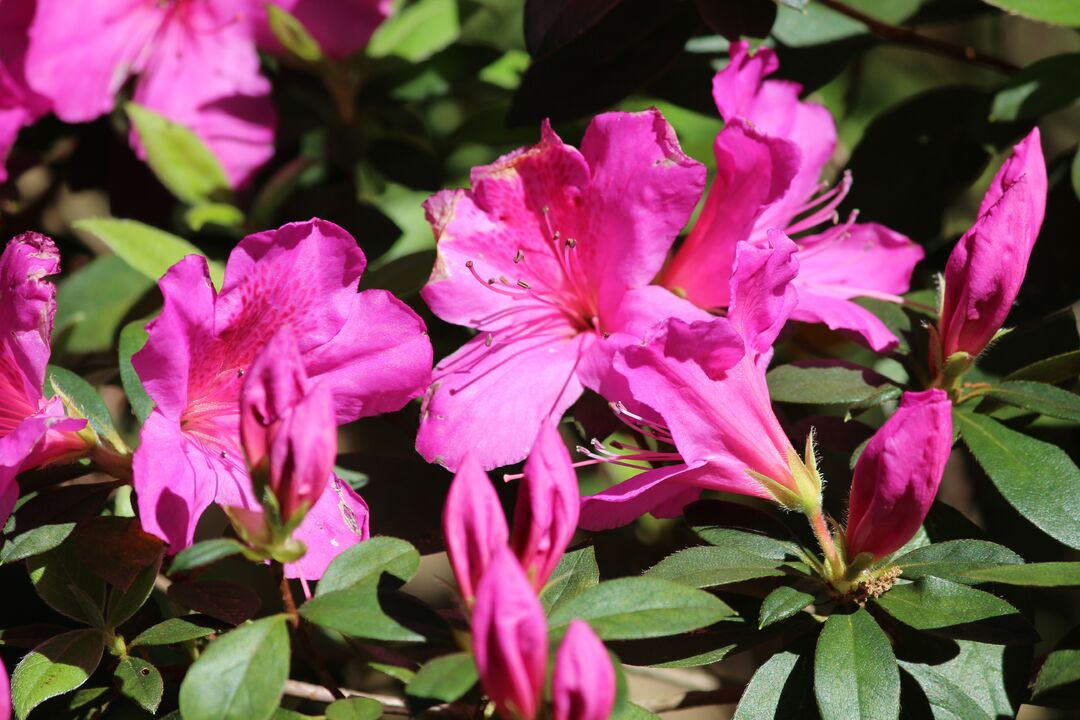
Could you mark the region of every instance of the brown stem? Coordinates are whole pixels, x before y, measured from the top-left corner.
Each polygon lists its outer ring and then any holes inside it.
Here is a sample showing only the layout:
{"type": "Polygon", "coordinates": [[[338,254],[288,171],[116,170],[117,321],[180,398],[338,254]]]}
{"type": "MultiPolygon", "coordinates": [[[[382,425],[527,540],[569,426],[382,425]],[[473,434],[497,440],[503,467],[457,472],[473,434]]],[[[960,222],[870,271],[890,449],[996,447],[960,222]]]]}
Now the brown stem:
{"type": "Polygon", "coordinates": [[[284,573],[284,566],[274,561],[273,565],[279,577],[279,587],[283,605],[293,631],[292,635],[297,644],[299,652],[307,661],[329,693],[337,700],[345,697],[339,688],[335,679],[320,659],[303,624],[295,602],[289,582],[284,573]]]}
{"type": "Polygon", "coordinates": [[[821,4],[841,14],[865,24],[873,34],[887,41],[906,45],[962,61],[977,63],[999,71],[1009,73],[1019,71],[1019,67],[1010,62],[980,53],[970,46],[959,45],[943,40],[923,35],[910,28],[888,24],[835,0],[816,0],[821,4]]]}
{"type": "Polygon", "coordinates": [[[403,700],[394,696],[388,695],[362,692],[349,689],[333,687],[337,690],[337,695],[331,693],[330,689],[316,684],[293,680],[288,680],[285,687],[284,694],[292,697],[324,703],[330,703],[343,697],[360,697],[375,700],[383,705],[383,710],[385,715],[409,716],[408,710],[403,700]]]}

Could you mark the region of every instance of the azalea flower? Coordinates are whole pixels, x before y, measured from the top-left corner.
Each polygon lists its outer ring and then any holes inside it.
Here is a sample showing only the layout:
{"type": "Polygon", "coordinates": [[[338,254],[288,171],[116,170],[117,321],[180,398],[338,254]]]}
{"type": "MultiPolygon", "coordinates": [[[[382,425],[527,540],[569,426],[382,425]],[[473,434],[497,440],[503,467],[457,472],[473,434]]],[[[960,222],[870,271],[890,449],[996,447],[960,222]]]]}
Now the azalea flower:
{"type": "Polygon", "coordinates": [[[1046,206],[1047,178],[1039,131],[1036,127],[1019,143],[993,179],[980,205],[977,221],[957,242],[946,264],[939,331],[940,347],[932,349],[931,366],[938,373],[951,356],[964,352],[969,357],[965,363],[982,352],[1003,325],[1020,290],[1030,256],[1041,227],[1046,206]]]}
{"type": "Polygon", "coordinates": [[[487,475],[473,455],[469,454],[465,458],[452,483],[444,505],[443,516],[443,530],[447,553],[460,593],[466,605],[472,604],[478,584],[496,552],[508,545],[509,530],[499,498],[487,475]]]}
{"type": "Polygon", "coordinates": [[[681,151],[673,130],[656,109],[638,113],[607,113],[592,120],[579,150],[563,143],[547,122],[542,127],[540,144],[514,152],[472,173],[472,189],[442,191],[424,204],[437,240],[437,261],[422,295],[435,314],[449,322],[474,328],[477,336],[437,365],[421,419],[416,449],[428,460],[456,470],[468,451],[487,469],[520,461],[528,453],[544,418],[559,418],[587,387],[599,388],[606,363],[595,361],[610,352],[603,339],[615,333],[640,334],[666,316],[698,315],[697,309],[662,288],[648,285],[660,268],[673,241],[690,216],[704,185],[704,168],[681,151]]]}
{"type": "Polygon", "coordinates": [[[713,96],[726,125],[715,140],[717,173],[701,213],[690,234],[661,275],[660,283],[708,309],[727,307],[731,299],[725,282],[717,281],[730,275],[737,245],[742,240],[764,243],[768,229],[781,229],[796,239],[800,272],[795,281],[800,301],[790,315],[793,320],[823,323],[833,329],[855,332],[875,351],[886,351],[898,341],[877,317],[852,301],[856,297],[865,297],[900,302],[900,295],[908,290],[913,270],[924,251],[904,236],[876,223],[856,223],[854,215],[845,221],[810,233],[834,218],[836,209],[850,188],[851,179],[846,175],[836,187],[824,192],[819,179],[836,146],[835,120],[824,106],[799,101],[800,85],[786,81],[764,79],[779,68],[776,56],[769,48],[759,48],[752,56],[745,41],[731,44],[729,65],[714,76],[713,96]]]}
{"type": "Polygon", "coordinates": [[[25,57],[27,45],[27,30],[35,12],[35,0],[3,0],[0,4],[0,182],[7,180],[7,171],[2,161],[7,157],[21,129],[31,124],[49,111],[49,100],[34,91],[28,86],[25,75],[25,57]]]}
{"type": "MultiPolygon", "coordinates": [[[[260,506],[253,494],[240,442],[240,390],[257,352],[284,327],[292,329],[307,377],[329,388],[337,424],[397,409],[420,394],[430,379],[431,347],[422,321],[410,309],[384,290],[356,291],[367,260],[352,237],[338,226],[317,219],[246,237],[230,254],[220,294],[212,286],[205,257],[189,256],[175,264],[158,283],[165,299],[162,314],[148,325],[149,340],[131,360],[155,406],[144,426],[132,467],[142,527],[164,539],[173,553],[190,544],[200,515],[212,503],[255,510],[260,506]]],[[[309,549],[292,573],[316,580],[336,553],[366,536],[366,505],[347,484],[333,478],[294,536],[309,549]]]]}
{"type": "Polygon", "coordinates": [[[585,621],[577,619],[571,621],[556,656],[552,680],[552,720],[608,720],[615,703],[616,693],[616,679],[611,659],[601,641],[585,621]]]}
{"type": "Polygon", "coordinates": [[[93,444],[81,432],[86,426],[86,420],[68,417],[60,397],[44,398],[43,385],[50,356],[50,340],[56,308],[55,287],[44,278],[59,272],[59,254],[52,240],[38,233],[25,233],[9,241],[0,257],[0,316],[0,525],[7,520],[18,498],[19,490],[15,477],[21,472],[41,466],[73,460],[86,454],[93,444]]]}
{"type": "Polygon", "coordinates": [[[625,525],[646,512],[665,517],[675,516],[705,488],[769,499],[790,507],[820,503],[820,492],[784,432],[772,408],[765,378],[774,340],[798,301],[793,281],[799,268],[795,244],[776,230],[765,245],[745,241],[739,244],[731,284],[728,316],[691,323],[675,318],[664,321],[644,344],[624,347],[615,355],[614,370],[625,380],[629,399],[614,406],[624,421],[634,430],[677,449],[673,452],[634,448],[628,453],[596,455],[600,459],[638,466],[640,461],[673,463],[647,470],[598,494],[582,499],[581,526],[592,531],[625,525]]]}
{"type": "MultiPolygon", "coordinates": [[[[325,54],[330,57],[340,59],[349,57],[366,46],[373,33],[392,11],[392,0],[270,0],[257,0],[262,7],[273,3],[292,14],[318,43],[325,54]]],[[[273,51],[279,51],[279,45],[271,33],[267,22],[260,22],[258,27],[259,33],[259,45],[273,51]]],[[[264,7],[259,14],[262,19],[266,18],[264,7]]]]}

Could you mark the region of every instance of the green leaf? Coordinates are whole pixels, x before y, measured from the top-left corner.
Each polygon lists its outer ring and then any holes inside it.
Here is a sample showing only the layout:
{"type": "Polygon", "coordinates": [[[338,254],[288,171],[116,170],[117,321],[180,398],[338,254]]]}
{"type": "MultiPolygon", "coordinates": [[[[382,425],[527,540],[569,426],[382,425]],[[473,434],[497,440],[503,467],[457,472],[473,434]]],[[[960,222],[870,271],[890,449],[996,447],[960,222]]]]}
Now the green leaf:
{"type": "Polygon", "coordinates": [[[706,546],[687,548],[665,558],[645,572],[645,576],[661,578],[693,587],[704,588],[739,582],[756,578],[785,575],[778,567],[779,561],[723,547],[706,546]]]}
{"type": "Polygon", "coordinates": [[[1030,19],[1070,27],[1080,27],[1080,5],[1073,0],[983,0],[988,3],[1011,13],[1017,14],[1030,19]]]}
{"type": "Polygon", "coordinates": [[[814,602],[814,595],[801,591],[789,586],[781,586],[768,594],[762,604],[759,617],[759,628],[763,628],[776,622],[789,618],[814,602]]]}
{"type": "Polygon", "coordinates": [[[184,221],[193,231],[198,232],[208,226],[214,225],[224,228],[237,228],[242,225],[245,219],[243,211],[230,203],[206,202],[189,208],[184,214],[184,221]]]}
{"type": "MultiPolygon", "coordinates": [[[[140,222],[132,220],[109,218],[90,218],[73,222],[73,228],[91,233],[97,237],[134,269],[156,282],[177,262],[188,255],[204,255],[199,249],[184,239],[140,222]]],[[[216,287],[221,287],[225,270],[220,263],[209,261],[210,276],[216,287]]]]}
{"type": "Polygon", "coordinates": [[[588,621],[600,638],[606,640],[627,640],[667,636],[698,629],[735,616],[735,612],[725,603],[709,593],[662,579],[642,576],[615,579],[589,588],[554,611],[549,618],[549,629],[554,632],[563,631],[572,619],[579,618],[588,621]]]}
{"type": "Polygon", "coordinates": [[[83,629],[64,633],[46,641],[27,654],[16,667],[11,678],[11,697],[16,716],[24,720],[33,709],[46,700],[71,691],[81,686],[97,668],[103,653],[102,634],[96,630],[83,629]]]}
{"type": "Polygon", "coordinates": [[[198,542],[186,548],[176,555],[169,568],[168,574],[171,576],[176,574],[183,573],[211,564],[225,558],[244,552],[245,546],[236,540],[225,538],[219,538],[198,542]]]}
{"type": "Polygon", "coordinates": [[[996,716],[988,714],[984,708],[968,694],[965,689],[931,667],[923,664],[901,661],[898,665],[918,683],[932,709],[942,711],[942,714],[935,713],[935,717],[953,717],[965,720],[996,720],[996,716]]]}
{"type": "Polygon", "coordinates": [[[289,639],[284,615],[275,615],[243,625],[211,642],[189,670],[181,685],[179,699],[181,712],[185,720],[265,720],[271,717],[277,707],[289,673],[290,657],[289,639]]]}
{"type": "Polygon", "coordinates": [[[156,667],[142,659],[130,656],[126,656],[120,660],[115,672],[115,679],[122,694],[130,699],[148,712],[155,713],[161,701],[164,688],[162,676],[156,667]]]}
{"type": "Polygon", "coordinates": [[[1024,367],[1006,376],[1005,381],[1034,381],[1053,384],[1080,377],[1080,350],[1064,353],[1041,360],[1024,367]]]}
{"type": "Polygon", "coordinates": [[[455,702],[467,693],[478,681],[478,672],[472,655],[468,653],[455,653],[430,660],[424,664],[414,678],[406,686],[406,693],[411,696],[424,698],[446,703],[455,702]]]}
{"type": "Polygon", "coordinates": [[[161,564],[160,556],[156,561],[142,570],[128,589],[124,591],[116,587],[112,589],[109,600],[107,618],[107,626],[113,628],[120,626],[134,615],[143,605],[149,597],[154,587],[161,564]]]}
{"type": "Polygon", "coordinates": [[[1033,685],[1031,703],[1055,707],[1074,708],[1080,705],[1080,628],[1075,628],[1064,637],[1053,651],[1048,654],[1033,685]]]}
{"type": "Polygon", "coordinates": [[[1080,53],[1051,56],[1035,62],[1010,77],[1001,90],[995,95],[991,111],[991,120],[1009,122],[1027,118],[1035,118],[1062,109],[1073,103],[1080,95],[1080,53]]]}
{"type": "Polygon", "coordinates": [[[153,285],[144,275],[134,270],[117,256],[107,255],[95,259],[59,283],[56,296],[57,306],[53,332],[55,353],[55,338],[63,336],[63,348],[72,353],[84,353],[104,351],[111,348],[120,323],[135,304],[153,285]]]}
{"type": "Polygon", "coordinates": [[[7,541],[0,552],[0,565],[22,560],[51,550],[62,544],[75,528],[76,523],[68,522],[37,527],[15,536],[7,541]]]}
{"type": "Polygon", "coordinates": [[[217,628],[209,623],[207,618],[198,615],[179,618],[171,618],[163,621],[145,630],[128,643],[129,647],[142,646],[154,646],[169,645],[202,638],[218,632],[217,628]]]}
{"type": "Polygon", "coordinates": [[[369,662],[368,664],[372,669],[394,678],[406,684],[412,680],[416,676],[416,672],[406,667],[400,665],[375,662],[369,662]]]}
{"type": "Polygon", "coordinates": [[[963,578],[970,582],[981,583],[988,582],[1033,587],[1057,587],[1080,586],[1080,562],[1045,562],[1017,565],[1006,565],[971,569],[963,573],[963,578]]]}
{"type": "Polygon", "coordinates": [[[599,584],[599,570],[596,560],[594,547],[589,545],[564,554],[540,595],[540,599],[546,614],[550,614],[559,606],[579,595],[586,589],[599,584]]]}
{"type": "Polygon", "coordinates": [[[1080,471],[1066,453],[1056,446],[1039,441],[1005,427],[990,417],[954,411],[955,422],[967,447],[1004,497],[1016,510],[1046,534],[1073,548],[1080,549],[1080,524],[1076,520],[1080,515],[1080,471]]]}
{"type": "Polygon", "coordinates": [[[631,702],[627,702],[620,708],[615,708],[610,720],[660,720],[660,717],[649,710],[641,706],[631,702]]]}
{"type": "Polygon", "coordinates": [[[987,396],[1013,406],[1051,417],[1076,421],[1080,421],[1080,396],[1056,386],[1037,382],[1025,381],[1006,381],[990,390],[987,396]]]}
{"type": "Polygon", "coordinates": [[[117,432],[113,424],[111,415],[107,407],[96,390],[80,376],[68,370],[49,364],[44,387],[46,397],[60,396],[70,416],[86,418],[89,425],[98,438],[106,442],[117,451],[123,453],[131,453],[129,449],[117,432]]]}
{"type": "Polygon", "coordinates": [[[402,625],[385,613],[382,607],[378,587],[379,577],[370,577],[367,581],[350,585],[346,589],[319,593],[300,608],[301,615],[310,622],[355,637],[386,641],[411,642],[422,642],[425,637],[402,625]]]}
{"type": "Polygon", "coordinates": [[[152,411],[154,406],[131,362],[131,357],[144,346],[148,338],[148,334],[145,327],[149,319],[144,319],[131,322],[122,329],[119,338],[119,371],[123,387],[132,411],[140,422],[145,422],[152,411]]]}
{"type": "Polygon", "coordinates": [[[316,597],[345,589],[355,585],[366,584],[376,581],[385,573],[405,582],[414,576],[419,566],[419,552],[406,541],[390,537],[378,536],[352,546],[337,556],[326,570],[316,589],[316,597]]]}
{"type": "Polygon", "coordinates": [[[898,620],[917,630],[938,630],[976,623],[990,619],[1011,616],[1020,624],[1027,626],[1026,621],[1010,603],[986,592],[941,578],[927,576],[913,583],[895,586],[883,595],[875,600],[876,604],[898,620]]]}
{"type": "Polygon", "coordinates": [[[828,618],[818,639],[814,667],[814,687],[817,704],[822,720],[893,720],[899,717],[900,679],[898,667],[888,638],[865,609],[861,609],[849,615],[833,615],[828,618]]]}
{"type": "Polygon", "coordinates": [[[124,108],[137,133],[147,157],[147,163],[162,183],[180,200],[194,205],[210,200],[226,198],[231,194],[229,181],[224,169],[218,159],[197,135],[189,129],[139,104],[128,102],[124,108]]]}
{"type": "Polygon", "coordinates": [[[75,553],[72,543],[68,541],[47,553],[36,555],[27,561],[30,578],[38,594],[48,605],[61,614],[83,623],[100,627],[104,624],[103,610],[105,598],[105,582],[88,569],[75,553]]]}
{"type": "Polygon", "coordinates": [[[788,651],[781,651],[774,655],[757,669],[743,693],[732,720],[799,720],[815,714],[814,702],[811,692],[811,664],[809,656],[804,656],[788,651]]]}
{"type": "Polygon", "coordinates": [[[282,47],[301,60],[310,63],[319,62],[323,57],[322,50],[317,40],[313,37],[296,17],[278,5],[271,3],[266,7],[270,29],[282,47]]]}
{"type": "Polygon", "coordinates": [[[701,500],[684,507],[684,518],[694,532],[706,543],[782,561],[787,556],[799,557],[799,549],[795,544],[783,538],[791,537],[790,532],[775,516],[748,505],[716,500],[701,500]]]}
{"type": "Polygon", "coordinates": [[[988,541],[978,540],[954,540],[917,548],[896,558],[891,562],[902,569],[902,578],[914,580],[928,576],[935,576],[958,582],[966,582],[965,577],[969,571],[1006,564],[1020,564],[1024,562],[1020,556],[1003,546],[988,541]]]}
{"type": "Polygon", "coordinates": [[[382,716],[384,707],[378,702],[368,698],[353,697],[335,701],[326,708],[325,714],[326,720],[376,720],[382,716]]]}
{"type": "MultiPolygon", "coordinates": [[[[883,388],[890,387],[886,379],[867,369],[840,366],[818,367],[782,365],[768,372],[766,377],[769,387],[770,397],[777,402],[812,404],[848,404],[861,403],[880,395],[883,388]]],[[[888,398],[881,396],[881,402],[888,398]]]]}
{"type": "Polygon", "coordinates": [[[366,49],[368,55],[377,58],[393,55],[412,62],[423,60],[454,42],[460,31],[457,5],[454,0],[418,0],[399,12],[395,12],[375,31],[366,49]]]}

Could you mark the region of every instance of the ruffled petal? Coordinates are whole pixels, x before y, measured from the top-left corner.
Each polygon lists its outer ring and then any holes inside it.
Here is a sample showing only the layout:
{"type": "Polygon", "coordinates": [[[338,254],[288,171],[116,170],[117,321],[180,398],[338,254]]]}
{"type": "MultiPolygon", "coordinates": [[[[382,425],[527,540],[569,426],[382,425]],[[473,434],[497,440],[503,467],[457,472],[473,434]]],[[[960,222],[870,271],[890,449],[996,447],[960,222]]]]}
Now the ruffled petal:
{"type": "Polygon", "coordinates": [[[346,549],[369,538],[369,511],[366,502],[348,484],[334,476],[327,484],[320,498],[310,510],[298,529],[294,533],[294,537],[305,544],[307,551],[301,559],[285,566],[286,577],[308,580],[318,580],[335,557],[346,549]]]}
{"type": "Polygon", "coordinates": [[[10,386],[11,392],[20,392],[33,408],[40,401],[45,372],[51,352],[50,341],[56,306],[55,300],[56,288],[44,278],[59,272],[60,262],[59,253],[51,238],[35,233],[25,233],[9,241],[0,257],[0,306],[5,309],[0,315],[0,384],[10,386]]]}

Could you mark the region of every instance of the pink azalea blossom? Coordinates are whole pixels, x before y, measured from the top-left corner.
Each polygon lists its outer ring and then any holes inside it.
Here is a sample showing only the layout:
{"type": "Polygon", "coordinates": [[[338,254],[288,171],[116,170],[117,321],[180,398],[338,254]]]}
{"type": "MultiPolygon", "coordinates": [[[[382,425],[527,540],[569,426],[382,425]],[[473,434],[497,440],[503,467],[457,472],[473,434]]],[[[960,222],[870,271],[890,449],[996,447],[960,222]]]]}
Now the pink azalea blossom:
{"type": "Polygon", "coordinates": [[[661,319],[697,309],[659,287],[649,285],[700,196],[704,182],[704,167],[682,153],[671,127],[656,109],[638,113],[607,113],[592,120],[579,150],[565,144],[545,122],[540,144],[511,153],[491,165],[473,169],[471,190],[442,191],[424,205],[437,239],[438,258],[422,296],[435,313],[446,321],[476,329],[478,335],[438,365],[422,416],[416,447],[426,459],[456,469],[470,450],[487,469],[520,461],[529,451],[544,419],[560,417],[586,387],[599,387],[594,357],[609,352],[602,340],[613,333],[643,331],[661,319]]]}
{"type": "Polygon", "coordinates": [[[507,546],[509,532],[502,506],[489,478],[473,455],[468,454],[462,464],[454,479],[444,505],[443,528],[447,551],[461,595],[466,604],[470,604],[474,598],[477,585],[497,551],[507,546]]]}
{"type": "Polygon", "coordinates": [[[766,47],[750,54],[745,41],[731,44],[731,63],[714,77],[713,96],[726,125],[714,142],[718,170],[704,207],[690,235],[663,272],[660,282],[705,308],[723,308],[731,302],[726,283],[717,280],[730,274],[737,244],[743,239],[762,244],[769,229],[781,229],[796,238],[800,272],[795,281],[800,300],[790,317],[798,321],[826,323],[830,328],[856,333],[872,348],[880,352],[894,347],[898,341],[878,318],[850,300],[865,297],[897,301],[909,288],[913,268],[923,256],[923,250],[902,235],[880,225],[857,223],[853,219],[802,236],[832,219],[851,182],[846,176],[837,187],[821,194],[820,177],[836,146],[836,125],[826,107],[799,101],[800,86],[792,82],[764,79],[778,68],[777,56],[766,47]]]}
{"type": "Polygon", "coordinates": [[[75,13],[69,0],[37,0],[38,9],[30,29],[25,71],[31,88],[49,99],[57,116],[66,122],[88,122],[112,111],[119,91],[131,76],[138,76],[133,100],[194,131],[215,152],[233,185],[242,185],[273,153],[275,114],[270,98],[270,83],[260,72],[255,42],[255,14],[264,10],[252,0],[170,0],[97,0],[81,4],[75,13]]]}
{"type": "Polygon", "coordinates": [[[983,350],[1004,323],[1024,279],[1029,258],[1043,221],[1047,192],[1047,177],[1038,128],[1016,146],[993,180],[980,206],[976,223],[960,238],[946,265],[943,300],[940,324],[941,361],[960,351],[975,357],[983,350]]]}
{"type": "Polygon", "coordinates": [[[0,662],[0,720],[11,720],[12,714],[12,709],[9,678],[2,662],[0,662]]]}
{"type": "Polygon", "coordinates": [[[552,700],[553,720],[607,720],[615,704],[616,690],[616,679],[611,659],[602,643],[586,622],[575,618],[570,624],[556,656],[552,682],[552,700]]]}
{"type": "MultiPolygon", "coordinates": [[[[319,44],[325,54],[331,57],[341,59],[354,54],[366,46],[376,28],[386,19],[392,8],[392,0],[274,0],[258,0],[260,5],[274,4],[294,15],[319,44]]],[[[274,51],[279,51],[279,45],[269,29],[268,23],[263,21],[258,24],[260,45],[274,51]]],[[[261,10],[262,18],[266,18],[264,6],[261,10]]]]}
{"type": "Polygon", "coordinates": [[[25,75],[25,59],[27,47],[27,31],[34,14],[37,0],[1,0],[0,5],[0,182],[7,180],[7,171],[3,163],[15,142],[20,129],[29,125],[49,111],[49,101],[28,87],[25,75]]]}
{"type": "MultiPolygon", "coordinates": [[[[240,444],[240,389],[257,351],[284,326],[292,328],[305,371],[312,382],[326,384],[334,403],[336,424],[397,409],[420,394],[430,379],[431,348],[422,320],[389,293],[379,290],[356,291],[367,260],[352,237],[338,226],[319,219],[248,236],[230,253],[220,294],[211,283],[205,258],[190,255],[173,266],[159,282],[165,309],[148,327],[149,341],[131,360],[155,406],[144,426],[133,464],[142,527],[166,540],[172,553],[190,544],[199,518],[211,503],[257,510],[240,444]]],[[[302,562],[306,579],[317,579],[333,556],[365,535],[367,507],[348,485],[334,479],[294,536],[309,548],[302,562]]]]}
{"type": "Polygon", "coordinates": [[[52,240],[38,233],[25,233],[9,241],[0,257],[0,371],[0,525],[8,518],[19,495],[16,475],[22,471],[41,466],[75,459],[87,453],[91,444],[78,433],[86,427],[86,420],[67,417],[60,397],[44,398],[43,385],[50,354],[50,340],[56,308],[55,287],[44,278],[59,272],[59,254],[52,240]]]}
{"type": "Polygon", "coordinates": [[[624,378],[633,399],[615,406],[630,427],[678,449],[673,453],[638,449],[628,454],[597,455],[621,463],[676,461],[644,472],[598,494],[582,499],[581,527],[597,530],[625,525],[646,512],[659,516],[675,516],[705,488],[777,500],[801,493],[789,463],[796,453],[772,410],[765,378],[774,340],[798,301],[793,281],[798,269],[796,247],[792,241],[774,230],[765,246],[745,241],[739,244],[732,278],[728,316],[691,324],[675,318],[663,322],[646,344],[626,346],[615,355],[615,371],[624,378]],[[766,477],[773,487],[768,489],[761,479],[766,477]]]}
{"type": "Polygon", "coordinates": [[[290,326],[283,326],[257,355],[245,377],[240,396],[240,437],[249,468],[255,469],[255,477],[265,481],[278,504],[281,521],[288,524],[314,506],[331,477],[337,453],[337,435],[333,399],[326,383],[309,384],[302,359],[290,326]]]}
{"type": "Polygon", "coordinates": [[[511,545],[537,590],[542,589],[559,563],[577,528],[580,501],[576,474],[568,451],[554,423],[546,420],[542,425],[535,444],[525,464],[523,481],[520,486],[514,521],[514,529],[511,545]]]}
{"type": "Polygon", "coordinates": [[[478,586],[471,622],[474,655],[483,689],[493,702],[501,717],[531,720],[537,716],[543,695],[547,665],[547,628],[543,609],[524,571],[510,550],[503,546],[494,556],[478,586]]]}
{"type": "Polygon", "coordinates": [[[951,403],[944,390],[932,389],[917,393],[905,393],[898,409],[874,435],[857,461],[852,481],[845,545],[848,558],[853,559],[862,553],[869,553],[877,560],[899,549],[913,537],[921,525],[936,495],[953,442],[951,403]]]}

